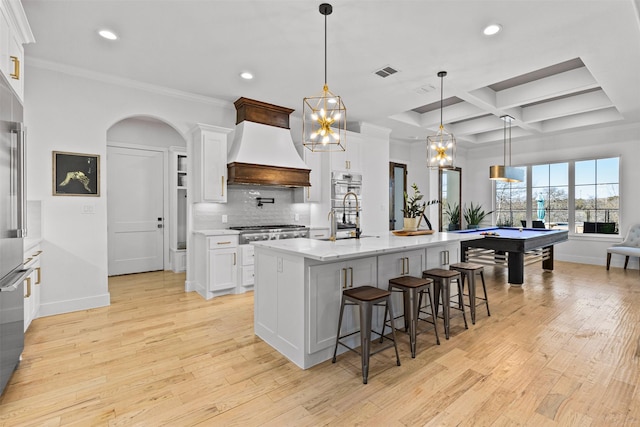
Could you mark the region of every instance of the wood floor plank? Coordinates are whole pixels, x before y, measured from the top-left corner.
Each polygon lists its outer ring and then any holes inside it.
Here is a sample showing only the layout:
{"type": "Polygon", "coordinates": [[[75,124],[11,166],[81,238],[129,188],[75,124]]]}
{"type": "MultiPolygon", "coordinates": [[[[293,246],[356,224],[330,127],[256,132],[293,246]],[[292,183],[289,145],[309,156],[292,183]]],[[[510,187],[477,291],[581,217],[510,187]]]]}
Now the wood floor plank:
{"type": "Polygon", "coordinates": [[[535,265],[526,267],[523,287],[508,286],[503,270],[485,268],[491,316],[478,307],[477,322],[465,331],[458,312],[452,322],[452,337],[436,346],[432,332],[419,335],[416,359],[411,359],[407,334],[397,331],[402,366],[396,366],[392,349],[372,356],[368,385],[363,385],[359,355],[350,352],[340,355],[336,364],[329,361],[303,371],[253,334],[253,293],[226,296],[206,301],[194,293],[184,293],[184,274],[157,272],[109,278],[111,306],[35,319],[26,334],[23,360],[0,399],[0,426],[203,426],[216,425],[269,426],[364,425],[407,426],[419,425],[502,426],[585,426],[636,425],[640,424],[640,281],[636,271],[559,262],[553,272],[543,272],[535,265]]]}

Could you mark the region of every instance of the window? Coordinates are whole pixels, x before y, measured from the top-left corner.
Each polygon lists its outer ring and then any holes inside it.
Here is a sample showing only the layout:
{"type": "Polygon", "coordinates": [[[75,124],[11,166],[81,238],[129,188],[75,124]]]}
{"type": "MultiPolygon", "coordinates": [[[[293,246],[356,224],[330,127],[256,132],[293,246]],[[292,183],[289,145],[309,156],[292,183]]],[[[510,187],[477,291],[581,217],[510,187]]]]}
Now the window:
{"type": "Polygon", "coordinates": [[[548,228],[555,228],[568,229],[569,213],[569,172],[568,163],[558,163],[554,164],[548,164],[531,166],[532,172],[531,186],[532,204],[531,202],[532,210],[531,219],[545,222],[548,228]]]}
{"type": "Polygon", "coordinates": [[[602,159],[581,161],[575,162],[575,233],[595,233],[614,234],[618,232],[619,218],[619,158],[602,159]]]}
{"type": "Polygon", "coordinates": [[[618,233],[620,201],[619,184],[619,157],[526,166],[520,167],[527,172],[528,181],[517,183],[496,182],[495,191],[495,202],[496,222],[497,226],[520,226],[523,220],[543,221],[547,228],[571,230],[576,233],[590,233],[613,234],[618,233]]]}
{"type": "MultiPolygon", "coordinates": [[[[496,220],[496,225],[505,227],[520,226],[522,220],[526,220],[527,184],[526,180],[519,183],[509,183],[501,181],[496,181],[496,202],[495,206],[496,220]]],[[[525,169],[526,173],[526,166],[519,169],[525,169]]]]}

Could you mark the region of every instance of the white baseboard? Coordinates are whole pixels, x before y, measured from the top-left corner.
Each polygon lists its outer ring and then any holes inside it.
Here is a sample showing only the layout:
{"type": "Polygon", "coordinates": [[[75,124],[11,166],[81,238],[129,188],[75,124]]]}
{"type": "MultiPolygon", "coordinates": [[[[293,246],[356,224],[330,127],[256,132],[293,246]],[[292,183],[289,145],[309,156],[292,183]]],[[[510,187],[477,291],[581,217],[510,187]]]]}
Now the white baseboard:
{"type": "Polygon", "coordinates": [[[39,317],[42,317],[79,311],[108,306],[110,305],[110,293],[84,298],[46,303],[41,303],[39,310],[39,317]]]}

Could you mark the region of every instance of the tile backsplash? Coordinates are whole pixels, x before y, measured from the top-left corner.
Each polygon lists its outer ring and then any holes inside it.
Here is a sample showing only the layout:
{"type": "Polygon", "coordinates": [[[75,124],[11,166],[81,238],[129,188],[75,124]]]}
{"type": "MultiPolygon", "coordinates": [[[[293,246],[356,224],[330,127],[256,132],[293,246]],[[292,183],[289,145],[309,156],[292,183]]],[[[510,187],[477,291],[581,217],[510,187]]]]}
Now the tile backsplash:
{"type": "Polygon", "coordinates": [[[199,203],[193,205],[193,230],[223,229],[235,226],[264,225],[289,224],[310,225],[310,209],[308,204],[295,202],[295,189],[254,186],[228,186],[227,203],[199,203]],[[274,198],[274,204],[266,203],[259,208],[257,198],[274,198]],[[227,215],[227,223],[222,223],[222,215],[227,215]]]}

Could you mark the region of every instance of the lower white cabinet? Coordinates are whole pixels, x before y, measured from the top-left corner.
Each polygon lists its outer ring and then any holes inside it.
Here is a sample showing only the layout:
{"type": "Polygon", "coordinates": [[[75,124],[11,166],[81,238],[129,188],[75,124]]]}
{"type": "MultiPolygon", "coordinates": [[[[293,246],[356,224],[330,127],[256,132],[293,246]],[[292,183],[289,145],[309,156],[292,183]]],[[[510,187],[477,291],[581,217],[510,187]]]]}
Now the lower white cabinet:
{"type": "Polygon", "coordinates": [[[238,266],[238,236],[226,234],[218,235],[204,235],[196,232],[195,243],[196,265],[195,269],[196,291],[206,299],[225,294],[236,293],[237,274],[238,266]]]}
{"type": "MultiPolygon", "coordinates": [[[[384,289],[388,289],[389,280],[397,277],[407,275],[417,277],[422,277],[422,273],[426,264],[426,253],[424,249],[395,253],[378,256],[378,287],[384,289]]],[[[392,302],[395,316],[401,316],[404,312],[403,292],[392,292],[392,302]]],[[[400,322],[396,325],[400,328],[400,322]]]]}
{"type": "Polygon", "coordinates": [[[441,268],[448,269],[450,264],[458,263],[460,259],[459,252],[460,254],[460,244],[456,242],[440,247],[430,247],[426,249],[426,269],[437,268],[441,268]]]}
{"type": "MultiPolygon", "coordinates": [[[[309,267],[309,314],[310,319],[309,342],[309,354],[335,345],[341,301],[341,296],[344,289],[366,285],[376,286],[377,280],[377,257],[369,257],[341,262],[323,264],[309,267]]],[[[359,328],[359,320],[358,307],[348,307],[345,311],[342,326],[342,335],[349,333],[359,328]]]]}
{"type": "Polygon", "coordinates": [[[252,244],[239,245],[239,283],[238,292],[242,293],[253,289],[254,283],[254,270],[255,248],[252,244]]]}
{"type": "Polygon", "coordinates": [[[24,269],[32,268],[33,272],[25,279],[24,284],[24,332],[28,329],[33,319],[37,318],[39,313],[42,278],[41,259],[42,251],[38,245],[25,252],[24,265],[24,269]]]}

